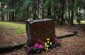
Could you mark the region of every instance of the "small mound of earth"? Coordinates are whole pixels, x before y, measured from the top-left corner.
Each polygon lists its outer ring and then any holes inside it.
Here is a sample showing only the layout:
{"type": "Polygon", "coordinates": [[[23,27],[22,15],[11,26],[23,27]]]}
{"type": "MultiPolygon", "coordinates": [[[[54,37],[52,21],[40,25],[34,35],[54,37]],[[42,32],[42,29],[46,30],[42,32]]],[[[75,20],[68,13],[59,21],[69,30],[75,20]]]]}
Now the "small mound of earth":
{"type": "Polygon", "coordinates": [[[28,41],[26,40],[27,38],[26,34],[24,37],[24,34],[20,34],[20,35],[15,34],[15,29],[2,26],[0,26],[0,48],[8,47],[12,47],[18,45],[26,43],[28,41]]]}

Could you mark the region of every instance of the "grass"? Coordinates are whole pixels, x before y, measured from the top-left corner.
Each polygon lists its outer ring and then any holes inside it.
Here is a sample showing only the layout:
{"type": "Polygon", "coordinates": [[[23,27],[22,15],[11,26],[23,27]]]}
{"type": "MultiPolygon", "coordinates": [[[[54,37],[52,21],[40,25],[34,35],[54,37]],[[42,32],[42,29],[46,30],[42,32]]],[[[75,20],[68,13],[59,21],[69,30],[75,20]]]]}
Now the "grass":
{"type": "Polygon", "coordinates": [[[81,23],[85,24],[85,20],[82,20],[81,23]]]}
{"type": "MultiPolygon", "coordinates": [[[[85,20],[81,20],[80,23],[81,24],[85,24],[85,20]]],[[[74,24],[80,24],[75,21],[77,20],[74,20],[74,24]]]]}
{"type": "MultiPolygon", "coordinates": [[[[16,29],[15,30],[16,35],[17,34],[21,34],[26,32],[25,28],[25,24],[18,23],[10,22],[6,22],[0,21],[0,26],[4,26],[12,28],[16,29]]],[[[84,24],[85,24],[85,20],[82,20],[81,23],[84,24]]],[[[74,24],[78,24],[75,20],[74,23],[74,24]]]]}
{"type": "Polygon", "coordinates": [[[12,28],[16,29],[15,30],[16,35],[17,34],[21,34],[26,32],[25,28],[25,24],[21,24],[12,22],[6,22],[0,21],[0,26],[4,26],[12,28]]]}

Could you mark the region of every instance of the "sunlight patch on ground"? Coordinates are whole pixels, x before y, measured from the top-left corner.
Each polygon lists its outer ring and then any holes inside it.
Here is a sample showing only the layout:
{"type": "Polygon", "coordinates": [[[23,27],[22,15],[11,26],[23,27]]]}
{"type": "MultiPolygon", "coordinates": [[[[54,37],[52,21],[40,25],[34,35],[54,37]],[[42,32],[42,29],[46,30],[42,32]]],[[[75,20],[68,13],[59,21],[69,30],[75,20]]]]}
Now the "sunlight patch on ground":
{"type": "Polygon", "coordinates": [[[4,26],[14,28],[17,34],[20,34],[25,32],[25,24],[21,24],[10,22],[4,22],[0,21],[0,26],[4,26]]]}
{"type": "MultiPolygon", "coordinates": [[[[85,24],[85,20],[81,20],[80,23],[81,24],[85,24]]],[[[74,24],[78,24],[80,24],[76,22],[78,21],[74,20],[74,24]]]]}
{"type": "Polygon", "coordinates": [[[85,20],[82,20],[81,23],[85,24],[85,20]]]}

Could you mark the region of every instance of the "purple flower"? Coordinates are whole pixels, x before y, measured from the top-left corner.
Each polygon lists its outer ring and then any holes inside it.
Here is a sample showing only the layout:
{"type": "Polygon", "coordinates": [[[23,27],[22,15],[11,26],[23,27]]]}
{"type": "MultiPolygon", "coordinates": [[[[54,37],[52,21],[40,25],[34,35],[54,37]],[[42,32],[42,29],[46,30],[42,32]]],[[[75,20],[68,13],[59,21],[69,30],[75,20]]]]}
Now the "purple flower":
{"type": "Polygon", "coordinates": [[[56,38],[55,39],[56,43],[61,44],[61,41],[56,38]]]}
{"type": "Polygon", "coordinates": [[[30,53],[32,47],[27,47],[27,52],[30,53]]]}
{"type": "Polygon", "coordinates": [[[42,45],[44,45],[44,42],[41,42],[42,45]]]}

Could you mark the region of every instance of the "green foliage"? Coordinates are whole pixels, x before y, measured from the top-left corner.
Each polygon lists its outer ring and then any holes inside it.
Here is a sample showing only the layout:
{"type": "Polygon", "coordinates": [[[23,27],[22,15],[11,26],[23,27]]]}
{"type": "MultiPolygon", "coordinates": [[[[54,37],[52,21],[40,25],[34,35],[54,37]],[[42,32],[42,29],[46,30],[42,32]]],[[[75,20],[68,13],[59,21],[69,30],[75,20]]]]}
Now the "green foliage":
{"type": "Polygon", "coordinates": [[[26,21],[27,14],[26,13],[28,12],[26,12],[28,8],[32,2],[31,0],[21,0],[17,2],[16,5],[15,10],[17,11],[18,9],[17,18],[20,19],[25,19],[26,21]]]}
{"type": "Polygon", "coordinates": [[[20,12],[25,11],[30,4],[31,1],[27,0],[23,2],[23,6],[20,8],[20,12]]]}
{"type": "MultiPolygon", "coordinates": [[[[16,19],[18,21],[19,20],[20,21],[24,21],[28,19],[29,18],[34,18],[35,15],[36,19],[38,18],[42,18],[43,15],[45,19],[46,18],[49,17],[47,18],[52,18],[53,19],[55,23],[60,23],[62,21],[64,24],[64,21],[61,20],[71,19],[70,20],[74,19],[72,20],[77,19],[75,20],[79,19],[80,20],[79,16],[80,17],[82,15],[78,15],[80,10],[81,9],[85,8],[85,3],[84,5],[85,1],[83,0],[0,0],[0,2],[5,4],[6,6],[7,4],[7,9],[6,7],[5,9],[3,5],[2,8],[0,10],[1,11],[0,16],[2,16],[2,17],[6,15],[4,14],[8,14],[14,12],[14,14],[13,14],[15,18],[13,19],[16,19]],[[12,5],[8,5],[10,3],[14,3],[12,5]],[[75,16],[75,17],[72,18],[72,16],[75,16]],[[74,18],[77,17],[78,17],[78,18],[74,18]],[[72,14],[73,12],[73,15],[72,14]]],[[[85,19],[84,17],[83,19],[85,19]]],[[[69,21],[68,22],[69,24],[69,21]]]]}
{"type": "Polygon", "coordinates": [[[0,0],[0,2],[8,3],[10,0],[0,0]]]}
{"type": "Polygon", "coordinates": [[[15,9],[3,9],[2,11],[3,15],[4,15],[11,12],[15,12],[15,9]]]}

